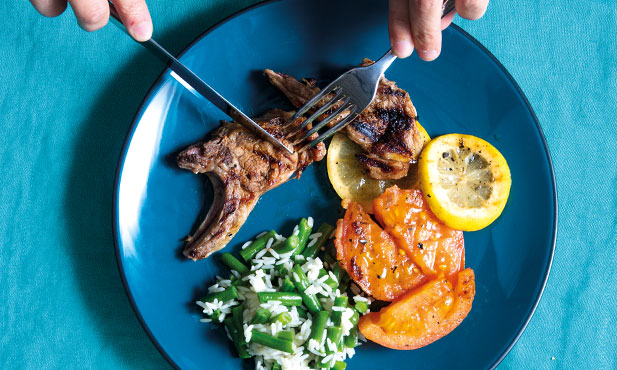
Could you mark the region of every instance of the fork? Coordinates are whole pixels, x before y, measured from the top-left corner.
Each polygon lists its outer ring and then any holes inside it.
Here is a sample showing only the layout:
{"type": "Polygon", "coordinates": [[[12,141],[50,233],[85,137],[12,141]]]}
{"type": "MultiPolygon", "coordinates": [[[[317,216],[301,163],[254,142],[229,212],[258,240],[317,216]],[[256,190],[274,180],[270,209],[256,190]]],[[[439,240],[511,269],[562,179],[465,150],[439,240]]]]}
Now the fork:
{"type": "MultiPolygon", "coordinates": [[[[317,137],[311,140],[298,151],[310,148],[325,140],[344,127],[359,115],[372,101],[375,97],[380,80],[386,70],[397,58],[390,50],[374,63],[368,66],[353,68],[340,76],[302,106],[289,120],[285,128],[285,138],[293,143],[292,148],[308,139],[314,134],[318,133],[317,137]],[[298,119],[303,116],[324,99],[328,100],[299,125],[292,127],[298,119]],[[318,118],[331,110],[333,111],[298,138],[294,139],[297,134],[318,118]],[[347,115],[323,133],[319,134],[319,131],[335,119],[346,113],[347,115]],[[334,96],[329,98],[330,93],[334,96]]],[[[455,0],[446,0],[443,5],[442,12],[442,18],[455,9],[455,0]]]]}

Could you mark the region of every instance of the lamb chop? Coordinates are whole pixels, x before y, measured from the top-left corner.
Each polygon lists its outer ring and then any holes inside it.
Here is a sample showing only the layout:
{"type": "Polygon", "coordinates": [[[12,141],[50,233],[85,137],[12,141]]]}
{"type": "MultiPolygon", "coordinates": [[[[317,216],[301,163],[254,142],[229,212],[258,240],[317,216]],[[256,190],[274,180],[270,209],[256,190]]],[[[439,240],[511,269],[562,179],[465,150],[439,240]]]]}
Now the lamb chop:
{"type": "MultiPolygon", "coordinates": [[[[212,182],[215,194],[213,203],[205,219],[194,234],[188,237],[184,252],[185,256],[194,260],[206,258],[212,253],[224,247],[239,230],[256,204],[260,196],[290,179],[295,174],[299,177],[301,173],[311,162],[321,160],[325,154],[325,146],[322,144],[308,150],[291,154],[260,138],[240,124],[233,122],[225,122],[213,132],[209,140],[192,145],[180,153],[177,158],[178,166],[198,174],[206,174],[212,182]]],[[[282,139],[282,128],[294,113],[278,110],[273,110],[254,120],[278,139],[282,139]]]]}
{"type": "MultiPolygon", "coordinates": [[[[407,175],[409,164],[415,162],[424,144],[422,137],[416,125],[417,117],[416,110],[411,101],[408,93],[400,88],[393,82],[382,77],[374,100],[356,119],[346,126],[345,131],[349,138],[361,146],[367,152],[358,155],[359,162],[368,170],[371,177],[378,179],[398,179],[407,175]]],[[[283,92],[293,105],[299,108],[320,91],[313,79],[305,79],[301,82],[290,76],[267,69],[265,73],[273,85],[283,92]]],[[[372,60],[364,59],[362,66],[373,64],[372,60]]],[[[326,102],[328,98],[324,98],[323,102],[318,103],[314,109],[316,110],[326,102]]],[[[332,125],[344,117],[344,113],[333,121],[332,125]]],[[[326,112],[324,116],[330,113],[326,112]]]]}

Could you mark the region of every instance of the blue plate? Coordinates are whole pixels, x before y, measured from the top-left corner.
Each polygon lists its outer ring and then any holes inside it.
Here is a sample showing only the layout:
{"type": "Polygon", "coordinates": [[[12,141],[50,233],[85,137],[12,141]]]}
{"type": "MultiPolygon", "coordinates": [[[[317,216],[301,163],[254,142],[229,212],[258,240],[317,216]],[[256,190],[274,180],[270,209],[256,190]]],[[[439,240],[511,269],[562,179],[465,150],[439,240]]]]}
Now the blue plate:
{"type": "MultiPolygon", "coordinates": [[[[410,93],[423,125],[432,136],[456,132],[479,136],[494,144],[509,161],[513,182],[509,201],[501,217],[485,230],[465,234],[467,265],[475,270],[477,291],[472,311],[462,324],[448,336],[422,349],[411,351],[390,350],[370,343],[360,347],[349,365],[349,369],[396,369],[493,368],[500,362],[524,330],[541,296],[550,268],[555,242],[557,208],[554,177],[546,143],[536,118],[523,93],[501,64],[480,44],[455,25],[443,32],[444,51],[438,60],[427,64],[416,57],[396,61],[386,75],[410,93]]],[[[200,314],[193,303],[217,274],[226,274],[214,257],[193,263],[180,255],[184,237],[192,232],[211,202],[211,188],[206,178],[178,169],[175,163],[176,152],[201,139],[225,118],[216,108],[188,92],[165,71],[145,98],[126,140],[118,167],[114,205],[114,227],[118,262],[130,300],[145,330],[169,362],[179,368],[243,369],[224,333],[214,325],[199,323],[200,314]]],[[[266,67],[298,77],[309,76],[325,81],[367,57],[376,59],[388,49],[386,2],[326,1],[301,0],[267,2],[238,13],[204,34],[182,53],[181,60],[251,116],[275,107],[289,107],[280,94],[268,84],[261,71],[266,67]]],[[[325,163],[312,164],[299,181],[291,181],[264,195],[226,251],[231,251],[264,229],[275,229],[288,234],[300,217],[312,215],[319,222],[334,222],[342,214],[338,198],[328,183],[325,163]]]]}

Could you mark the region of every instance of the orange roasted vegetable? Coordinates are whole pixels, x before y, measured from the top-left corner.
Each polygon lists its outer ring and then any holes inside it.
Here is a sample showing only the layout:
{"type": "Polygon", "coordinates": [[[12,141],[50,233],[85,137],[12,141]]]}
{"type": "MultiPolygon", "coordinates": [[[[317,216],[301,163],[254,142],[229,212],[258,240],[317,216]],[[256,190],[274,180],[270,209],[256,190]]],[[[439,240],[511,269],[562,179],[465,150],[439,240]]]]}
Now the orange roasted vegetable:
{"type": "Polygon", "coordinates": [[[379,311],[371,313],[361,317],[358,326],[360,331],[366,338],[383,346],[395,349],[416,349],[427,345],[441,338],[449,333],[460,324],[470,311],[475,293],[475,283],[474,274],[471,269],[465,269],[452,277],[452,281],[441,276],[424,285],[412,290],[379,311]]]}
{"type": "Polygon", "coordinates": [[[409,290],[441,274],[448,277],[464,268],[464,240],[462,232],[450,228],[439,221],[433,214],[424,200],[421,191],[413,189],[405,190],[392,186],[372,202],[377,224],[365,211],[359,203],[349,201],[344,218],[338,221],[337,226],[335,244],[337,251],[337,259],[353,280],[367,293],[379,300],[392,301],[409,290]]]}
{"type": "Polygon", "coordinates": [[[455,230],[445,225],[434,215],[425,201],[421,191],[414,189],[402,190],[395,185],[386,190],[383,194],[374,200],[373,205],[376,219],[394,239],[398,247],[404,249],[426,276],[435,277],[442,272],[447,277],[464,268],[464,240],[462,231],[455,230]]]}
{"type": "Polygon", "coordinates": [[[340,266],[345,269],[353,280],[367,293],[379,300],[391,301],[402,295],[407,291],[427,281],[426,277],[405,252],[396,245],[392,237],[373,221],[360,204],[355,202],[349,202],[344,218],[338,221],[335,237],[335,245],[340,266]]]}

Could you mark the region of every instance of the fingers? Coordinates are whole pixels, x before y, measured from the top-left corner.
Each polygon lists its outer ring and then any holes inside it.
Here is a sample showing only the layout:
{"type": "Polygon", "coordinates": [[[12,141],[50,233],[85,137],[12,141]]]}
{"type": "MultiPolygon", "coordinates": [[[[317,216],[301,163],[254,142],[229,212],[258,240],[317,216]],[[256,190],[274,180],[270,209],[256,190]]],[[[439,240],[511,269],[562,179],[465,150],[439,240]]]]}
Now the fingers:
{"type": "Polygon", "coordinates": [[[146,4],[144,0],[115,0],[114,4],[122,21],[130,35],[138,41],[146,41],[151,38],[153,30],[152,20],[146,4]]]}
{"type": "MultiPolygon", "coordinates": [[[[119,15],[129,34],[138,41],[145,41],[151,38],[153,29],[150,15],[146,5],[145,0],[116,0],[114,3],[119,15]]],[[[68,0],[74,12],[80,26],[87,31],[95,31],[105,26],[108,22],[110,10],[109,5],[107,0],[68,0]]],[[[34,7],[42,14],[49,17],[53,17],[62,13],[66,8],[67,4],[67,0],[30,0],[34,7]]]]}
{"type": "Polygon", "coordinates": [[[87,31],[94,31],[103,27],[107,24],[109,17],[109,6],[107,0],[68,0],[74,12],[80,26],[87,31]]]}
{"type": "Polygon", "coordinates": [[[431,61],[435,59],[439,56],[441,49],[441,17],[443,0],[409,0],[409,15],[411,27],[411,32],[414,45],[419,57],[426,61],[431,61]]]}
{"type": "Polygon", "coordinates": [[[448,27],[452,22],[457,12],[453,11],[449,13],[441,19],[441,29],[442,31],[448,27]]]}
{"type": "Polygon", "coordinates": [[[413,51],[413,45],[409,17],[409,0],[389,0],[389,28],[390,42],[394,53],[397,57],[404,58],[410,56],[413,51]]]}
{"type": "Polygon", "coordinates": [[[486,11],[488,4],[488,0],[456,0],[455,2],[456,12],[462,17],[466,19],[473,20],[478,19],[483,16],[486,11]]]}
{"type": "Polygon", "coordinates": [[[55,17],[63,13],[67,6],[67,0],[29,0],[38,12],[47,17],[55,17]]]}

